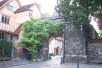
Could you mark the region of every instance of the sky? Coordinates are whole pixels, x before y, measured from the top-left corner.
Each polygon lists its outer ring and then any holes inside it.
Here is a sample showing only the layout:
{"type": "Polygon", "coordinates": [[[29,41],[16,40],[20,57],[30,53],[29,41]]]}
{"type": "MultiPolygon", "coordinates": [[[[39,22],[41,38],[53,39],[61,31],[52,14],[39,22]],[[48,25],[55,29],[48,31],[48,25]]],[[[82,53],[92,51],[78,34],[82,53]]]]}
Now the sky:
{"type": "Polygon", "coordinates": [[[56,4],[57,0],[20,0],[21,4],[24,5],[33,3],[37,2],[35,3],[41,4],[41,12],[44,13],[49,13],[50,15],[54,12],[54,8],[56,4]]]}

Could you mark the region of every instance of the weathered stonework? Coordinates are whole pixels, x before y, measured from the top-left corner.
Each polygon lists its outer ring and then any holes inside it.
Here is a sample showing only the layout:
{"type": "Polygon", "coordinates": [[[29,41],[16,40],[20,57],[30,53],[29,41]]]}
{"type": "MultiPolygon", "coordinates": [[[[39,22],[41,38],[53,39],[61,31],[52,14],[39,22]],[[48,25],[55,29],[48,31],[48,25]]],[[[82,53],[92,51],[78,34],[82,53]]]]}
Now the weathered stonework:
{"type": "Polygon", "coordinates": [[[94,42],[89,42],[88,47],[88,62],[97,63],[102,63],[102,39],[98,40],[100,39],[96,40],[90,40],[94,42]],[[97,41],[97,42],[96,43],[96,41],[97,41]]]}
{"type": "MultiPolygon", "coordinates": [[[[89,41],[89,39],[94,39],[95,35],[95,31],[94,28],[93,28],[90,26],[86,24],[87,25],[79,26],[73,25],[72,23],[68,23],[62,22],[65,23],[64,34],[64,52],[63,57],[64,63],[69,62],[74,63],[72,62],[77,62],[79,60],[80,63],[85,63],[89,62],[96,63],[102,63],[102,39],[100,40],[96,40],[92,41],[94,40],[89,41]]],[[[48,47],[49,48],[48,44],[48,40],[44,40],[43,42],[43,46],[41,48],[40,54],[42,58],[47,59],[48,59],[49,55],[48,57],[48,49],[49,51],[48,47]]]]}
{"type": "Polygon", "coordinates": [[[86,63],[87,62],[86,49],[86,41],[85,34],[82,27],[80,26],[76,26],[71,23],[65,23],[64,36],[65,41],[64,46],[65,44],[64,51],[64,62],[77,62],[78,58],[79,59],[81,63],[86,63]]]}

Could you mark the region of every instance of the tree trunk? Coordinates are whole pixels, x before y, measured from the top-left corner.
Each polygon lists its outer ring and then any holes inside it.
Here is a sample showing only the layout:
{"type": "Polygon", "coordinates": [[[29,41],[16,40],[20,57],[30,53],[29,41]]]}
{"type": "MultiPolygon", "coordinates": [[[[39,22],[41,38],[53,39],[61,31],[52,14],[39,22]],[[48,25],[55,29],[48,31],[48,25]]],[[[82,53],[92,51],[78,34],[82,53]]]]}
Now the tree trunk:
{"type": "Polygon", "coordinates": [[[48,59],[49,55],[49,48],[48,39],[44,39],[43,42],[43,46],[41,47],[40,52],[41,58],[45,59],[44,60],[48,59]]]}

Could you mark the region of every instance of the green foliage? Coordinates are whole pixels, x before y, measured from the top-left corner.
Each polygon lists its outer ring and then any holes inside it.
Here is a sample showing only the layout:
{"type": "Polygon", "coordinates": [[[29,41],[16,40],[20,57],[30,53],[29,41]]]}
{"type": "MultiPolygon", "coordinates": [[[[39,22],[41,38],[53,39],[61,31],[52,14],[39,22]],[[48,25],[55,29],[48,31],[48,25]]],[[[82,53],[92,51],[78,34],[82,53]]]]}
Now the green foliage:
{"type": "Polygon", "coordinates": [[[61,23],[57,24],[54,24],[54,21],[50,20],[46,20],[36,19],[32,19],[27,21],[22,25],[22,29],[24,30],[23,37],[21,40],[21,41],[22,42],[17,45],[27,49],[29,51],[30,51],[33,56],[33,58],[37,58],[38,56],[37,55],[39,46],[43,45],[42,44],[43,39],[47,39],[52,35],[56,36],[57,35],[61,34],[62,32],[62,30],[64,26],[65,25],[61,23]]]}
{"type": "Polygon", "coordinates": [[[100,37],[98,33],[96,32],[95,31],[95,35],[94,39],[99,39],[100,37]]]}
{"type": "Polygon", "coordinates": [[[0,40],[0,56],[3,57],[11,57],[11,56],[12,44],[13,46],[12,42],[8,41],[7,42],[6,36],[7,35],[5,35],[3,40],[0,40]]]}
{"type": "Polygon", "coordinates": [[[53,53],[48,54],[51,56],[57,56],[53,53]]]}
{"type": "Polygon", "coordinates": [[[74,22],[74,24],[80,25],[84,24],[89,23],[89,15],[94,16],[98,14],[101,16],[102,16],[102,0],[58,0],[57,3],[56,10],[59,14],[61,16],[66,20],[64,21],[69,21],[70,20],[74,22]]]}
{"type": "Polygon", "coordinates": [[[25,45],[25,44],[21,42],[19,44],[18,42],[18,47],[23,47],[24,49],[25,45]]]}
{"type": "Polygon", "coordinates": [[[102,38],[102,30],[100,30],[99,36],[100,34],[99,38],[102,38]]]}

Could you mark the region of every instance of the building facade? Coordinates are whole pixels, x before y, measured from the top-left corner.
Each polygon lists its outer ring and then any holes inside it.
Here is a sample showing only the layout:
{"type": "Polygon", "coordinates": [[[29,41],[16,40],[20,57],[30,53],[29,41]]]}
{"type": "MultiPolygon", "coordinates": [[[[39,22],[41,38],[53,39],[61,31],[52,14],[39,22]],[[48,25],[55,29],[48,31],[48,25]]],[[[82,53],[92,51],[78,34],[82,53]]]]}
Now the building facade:
{"type": "Polygon", "coordinates": [[[22,31],[21,26],[25,21],[30,20],[31,16],[33,18],[41,18],[40,5],[39,5],[35,3],[22,6],[19,0],[3,0],[1,1],[0,2],[0,39],[3,39],[4,34],[6,34],[7,38],[8,41],[12,41],[13,42],[13,46],[14,48],[12,52],[12,57],[22,57],[22,48],[20,47],[16,47],[17,45],[17,43],[19,43],[21,38],[22,38],[23,29],[22,31]]]}

